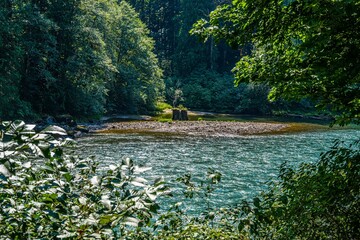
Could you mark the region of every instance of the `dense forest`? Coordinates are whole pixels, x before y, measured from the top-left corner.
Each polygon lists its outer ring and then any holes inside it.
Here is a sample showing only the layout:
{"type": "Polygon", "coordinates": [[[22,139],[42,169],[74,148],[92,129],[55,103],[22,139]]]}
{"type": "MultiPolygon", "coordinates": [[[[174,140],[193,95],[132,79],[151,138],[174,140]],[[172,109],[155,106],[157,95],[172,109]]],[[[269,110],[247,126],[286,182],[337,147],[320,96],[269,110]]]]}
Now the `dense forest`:
{"type": "Polygon", "coordinates": [[[0,114],[3,118],[10,117],[27,117],[37,115],[67,113],[76,116],[97,116],[105,112],[138,111],[150,111],[154,109],[154,104],[162,95],[164,88],[161,70],[154,52],[154,42],[150,37],[146,26],[142,23],[134,9],[126,1],[51,1],[2,1],[0,11],[0,52],[0,79],[1,93],[0,114]]]}
{"type": "Polygon", "coordinates": [[[232,69],[241,56],[249,54],[252,44],[231,48],[223,41],[215,41],[212,36],[205,44],[189,33],[196,20],[206,18],[215,7],[230,1],[203,0],[194,2],[186,0],[126,1],[105,0],[77,1],[55,1],[51,0],[17,1],[6,0],[1,3],[0,14],[0,90],[0,115],[3,119],[16,118],[25,118],[34,119],[47,115],[69,114],[78,117],[98,117],[104,114],[117,113],[155,113],[157,102],[166,102],[174,107],[181,105],[191,109],[236,113],[269,114],[276,110],[298,109],[305,111],[312,108],[313,104],[303,98],[296,102],[286,102],[282,100],[275,102],[270,102],[267,97],[270,89],[266,84],[241,84],[235,89],[232,69]]]}

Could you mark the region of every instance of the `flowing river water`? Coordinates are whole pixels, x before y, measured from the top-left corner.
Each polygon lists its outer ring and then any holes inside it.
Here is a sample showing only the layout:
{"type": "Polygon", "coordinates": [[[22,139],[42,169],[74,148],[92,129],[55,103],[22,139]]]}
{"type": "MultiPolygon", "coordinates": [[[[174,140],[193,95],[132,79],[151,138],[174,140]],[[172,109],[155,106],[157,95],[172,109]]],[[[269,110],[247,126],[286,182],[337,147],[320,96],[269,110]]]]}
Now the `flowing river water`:
{"type": "MultiPolygon", "coordinates": [[[[249,200],[255,195],[266,189],[266,183],[271,179],[275,179],[279,171],[280,165],[285,162],[295,167],[302,162],[315,162],[319,157],[321,152],[326,151],[333,145],[333,141],[337,139],[350,143],[360,137],[360,131],[355,129],[316,131],[290,134],[231,137],[210,137],[182,136],[159,134],[99,134],[82,138],[79,141],[81,155],[95,155],[101,166],[105,167],[118,162],[128,157],[134,160],[136,164],[153,168],[142,175],[150,181],[163,175],[176,192],[175,179],[190,172],[195,180],[203,179],[208,169],[211,168],[222,173],[222,179],[211,199],[213,205],[217,207],[236,204],[245,199],[249,200]]],[[[195,199],[191,201],[203,201],[195,199]]]]}

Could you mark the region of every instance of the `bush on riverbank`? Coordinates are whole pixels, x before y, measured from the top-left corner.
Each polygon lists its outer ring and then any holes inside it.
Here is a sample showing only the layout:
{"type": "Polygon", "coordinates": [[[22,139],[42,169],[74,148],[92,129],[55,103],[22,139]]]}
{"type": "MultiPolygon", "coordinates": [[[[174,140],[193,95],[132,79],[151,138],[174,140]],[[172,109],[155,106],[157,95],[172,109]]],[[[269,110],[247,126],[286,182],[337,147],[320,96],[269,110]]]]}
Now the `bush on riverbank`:
{"type": "MultiPolygon", "coordinates": [[[[59,127],[51,126],[36,133],[36,125],[27,125],[21,121],[2,122],[0,126],[0,201],[2,205],[0,212],[0,219],[4,224],[0,224],[0,235],[6,239],[37,239],[41,238],[66,239],[176,239],[186,238],[195,239],[199,237],[205,239],[240,239],[240,235],[236,231],[235,225],[226,220],[227,214],[222,213],[221,225],[215,223],[213,212],[208,212],[203,216],[195,217],[187,216],[178,203],[161,215],[158,211],[160,207],[157,202],[158,197],[171,194],[162,177],[151,184],[137,174],[148,169],[136,166],[130,159],[126,159],[116,166],[112,165],[105,169],[99,169],[98,164],[93,157],[81,158],[72,154],[65,154],[76,144],[73,140],[66,138],[66,131],[59,127]]],[[[186,186],[186,197],[192,197],[200,191],[207,196],[214,190],[213,186],[221,179],[219,173],[209,172],[206,185],[196,185],[190,181],[190,177],[179,180],[186,186]]]]}
{"type": "Polygon", "coordinates": [[[82,158],[64,153],[64,147],[73,145],[74,141],[70,139],[55,138],[54,136],[65,136],[66,132],[58,127],[48,127],[38,133],[34,132],[35,125],[26,125],[21,121],[3,122],[0,129],[1,144],[0,161],[0,201],[2,206],[0,210],[0,219],[3,224],[0,225],[0,235],[5,239],[38,239],[42,238],[63,239],[110,239],[122,237],[129,226],[138,227],[147,225],[159,208],[155,198],[169,193],[162,178],[157,180],[152,184],[149,183],[137,174],[147,169],[138,168],[130,159],[125,159],[117,165],[113,165],[101,170],[93,157],[82,158]]]}
{"type": "Polygon", "coordinates": [[[253,200],[253,204],[246,203],[243,213],[246,217],[241,221],[240,228],[245,229],[254,236],[261,239],[360,239],[360,231],[358,227],[360,212],[360,185],[359,181],[360,175],[360,140],[348,146],[338,141],[328,152],[322,154],[319,161],[314,163],[302,163],[298,169],[292,169],[285,164],[281,167],[277,182],[271,183],[269,190],[253,200]]]}

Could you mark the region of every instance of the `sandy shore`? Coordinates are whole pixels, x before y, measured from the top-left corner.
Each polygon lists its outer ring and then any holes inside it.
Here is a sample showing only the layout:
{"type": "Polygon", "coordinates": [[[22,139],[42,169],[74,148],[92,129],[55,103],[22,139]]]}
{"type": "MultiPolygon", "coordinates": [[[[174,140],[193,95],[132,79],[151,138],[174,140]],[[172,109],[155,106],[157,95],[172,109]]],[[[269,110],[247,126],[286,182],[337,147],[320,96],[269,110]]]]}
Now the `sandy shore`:
{"type": "Polygon", "coordinates": [[[250,135],[272,133],[282,132],[290,125],[283,123],[271,123],[249,122],[235,122],[213,121],[181,121],[167,122],[145,121],[137,121],[135,122],[127,122],[105,123],[102,128],[94,131],[100,133],[126,133],[133,132],[131,133],[142,132],[168,133],[203,136],[229,136],[250,135]]]}

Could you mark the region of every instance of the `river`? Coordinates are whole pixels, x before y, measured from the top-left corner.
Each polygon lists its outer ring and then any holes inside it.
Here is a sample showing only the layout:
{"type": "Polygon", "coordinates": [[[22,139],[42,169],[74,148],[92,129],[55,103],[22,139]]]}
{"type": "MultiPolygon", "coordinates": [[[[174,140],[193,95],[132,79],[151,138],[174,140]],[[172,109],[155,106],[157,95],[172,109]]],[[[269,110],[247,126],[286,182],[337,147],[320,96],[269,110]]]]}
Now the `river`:
{"type": "MultiPolygon", "coordinates": [[[[349,143],[360,137],[360,131],[352,129],[339,130],[316,131],[290,134],[231,137],[196,137],[156,134],[101,134],[84,137],[79,140],[80,152],[96,156],[102,168],[117,162],[127,157],[131,158],[139,165],[153,168],[147,172],[143,176],[150,181],[163,175],[174,190],[178,190],[174,180],[187,173],[191,173],[196,181],[204,177],[209,167],[223,173],[221,182],[211,198],[212,204],[217,207],[239,203],[243,199],[249,199],[259,193],[266,188],[266,182],[276,178],[280,165],[285,162],[295,167],[302,162],[315,162],[319,157],[320,153],[330,148],[334,140],[338,139],[349,143]]],[[[193,201],[202,202],[201,198],[193,201]]]]}

